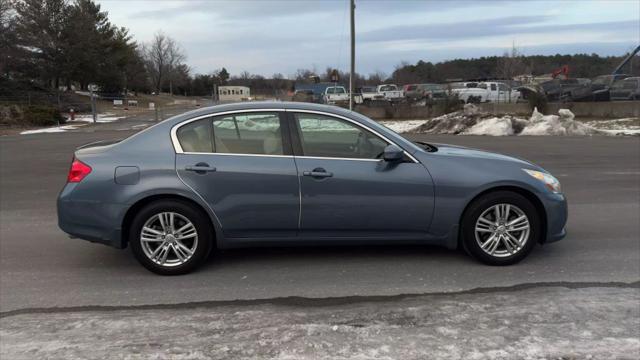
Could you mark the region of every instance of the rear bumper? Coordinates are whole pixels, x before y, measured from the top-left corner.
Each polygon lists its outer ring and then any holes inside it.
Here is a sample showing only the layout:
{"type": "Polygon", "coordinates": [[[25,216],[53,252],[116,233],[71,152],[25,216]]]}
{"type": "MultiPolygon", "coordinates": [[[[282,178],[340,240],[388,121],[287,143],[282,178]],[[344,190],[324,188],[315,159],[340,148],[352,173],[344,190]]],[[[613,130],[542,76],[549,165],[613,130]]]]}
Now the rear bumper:
{"type": "Polygon", "coordinates": [[[58,224],[59,228],[72,237],[106,245],[117,248],[124,248],[125,244],[122,239],[121,225],[123,216],[126,211],[126,206],[118,204],[72,199],[70,195],[75,184],[67,184],[61,193],[57,202],[58,224]]]}
{"type": "Polygon", "coordinates": [[[562,194],[554,194],[550,193],[545,195],[545,197],[541,199],[545,208],[546,216],[547,231],[546,236],[543,242],[548,243],[554,242],[563,239],[566,235],[566,223],[568,219],[568,207],[566,197],[562,194]]]}

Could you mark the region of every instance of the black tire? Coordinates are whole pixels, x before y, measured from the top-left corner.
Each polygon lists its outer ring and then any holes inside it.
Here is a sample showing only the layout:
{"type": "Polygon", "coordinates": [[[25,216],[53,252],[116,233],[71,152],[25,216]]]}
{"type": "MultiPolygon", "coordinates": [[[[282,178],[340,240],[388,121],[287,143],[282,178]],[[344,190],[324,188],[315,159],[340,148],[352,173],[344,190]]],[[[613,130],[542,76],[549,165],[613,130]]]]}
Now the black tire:
{"type": "MultiPolygon", "coordinates": [[[[509,191],[496,191],[484,195],[473,201],[464,213],[461,223],[461,233],[463,246],[466,252],[481,262],[490,265],[500,266],[509,265],[517,263],[526,257],[533,249],[539,241],[542,234],[542,223],[539,215],[534,205],[525,197],[517,193],[509,191]],[[529,223],[529,235],[527,239],[519,250],[513,254],[503,257],[493,256],[483,250],[476,239],[476,234],[475,227],[479,217],[488,209],[499,204],[508,204],[516,207],[524,213],[528,219],[529,223]]],[[[503,241],[500,246],[506,248],[503,241]]]]}
{"type": "Polygon", "coordinates": [[[164,275],[179,275],[186,274],[194,270],[205,262],[212,249],[214,243],[213,236],[213,230],[207,215],[187,202],[176,200],[157,200],[143,207],[135,216],[129,229],[128,235],[129,243],[136,258],[145,268],[157,274],[164,275]],[[140,237],[142,229],[146,222],[155,215],[164,212],[172,212],[180,215],[189,220],[193,225],[197,234],[197,244],[190,258],[181,264],[169,267],[160,265],[153,261],[145,254],[140,237]]]}

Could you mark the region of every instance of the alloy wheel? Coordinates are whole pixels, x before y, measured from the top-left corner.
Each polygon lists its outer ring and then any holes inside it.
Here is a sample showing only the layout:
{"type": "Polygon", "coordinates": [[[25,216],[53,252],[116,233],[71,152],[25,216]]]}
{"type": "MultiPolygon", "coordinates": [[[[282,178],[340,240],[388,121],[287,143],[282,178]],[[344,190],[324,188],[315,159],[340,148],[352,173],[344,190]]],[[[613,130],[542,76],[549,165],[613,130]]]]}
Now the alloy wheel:
{"type": "Polygon", "coordinates": [[[160,266],[171,267],[182,265],[188,261],[194,254],[198,245],[198,236],[196,228],[192,222],[184,216],[175,212],[163,212],[151,216],[144,224],[140,232],[140,244],[145,255],[152,261],[160,266]]]}
{"type": "Polygon", "coordinates": [[[529,238],[530,234],[530,224],[527,216],[520,208],[511,204],[501,203],[492,206],[485,210],[478,218],[475,225],[475,239],[482,250],[490,256],[499,257],[508,257],[514,255],[523,249],[529,238]]]}

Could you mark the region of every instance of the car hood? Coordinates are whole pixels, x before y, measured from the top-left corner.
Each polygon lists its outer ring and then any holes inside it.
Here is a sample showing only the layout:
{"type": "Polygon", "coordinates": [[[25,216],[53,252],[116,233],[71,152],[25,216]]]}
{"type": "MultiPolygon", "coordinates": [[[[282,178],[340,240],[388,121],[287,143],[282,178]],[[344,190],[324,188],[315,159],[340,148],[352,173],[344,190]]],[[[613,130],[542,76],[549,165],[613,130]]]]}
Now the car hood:
{"type": "Polygon", "coordinates": [[[469,148],[460,146],[445,144],[433,144],[437,149],[436,155],[471,158],[509,162],[516,163],[520,165],[525,165],[537,168],[539,168],[538,166],[524,159],[487,151],[469,148]]]}

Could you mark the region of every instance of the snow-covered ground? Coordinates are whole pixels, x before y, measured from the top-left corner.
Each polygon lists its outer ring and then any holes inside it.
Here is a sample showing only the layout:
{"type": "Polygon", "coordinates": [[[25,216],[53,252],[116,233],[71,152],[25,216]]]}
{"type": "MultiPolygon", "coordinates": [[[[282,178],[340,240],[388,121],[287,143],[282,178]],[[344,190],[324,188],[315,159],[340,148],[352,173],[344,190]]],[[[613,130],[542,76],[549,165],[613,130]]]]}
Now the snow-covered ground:
{"type": "Polygon", "coordinates": [[[216,359],[406,359],[640,359],[640,307],[638,303],[640,288],[631,284],[620,287],[586,287],[582,288],[542,287],[472,293],[430,295],[383,299],[363,300],[359,302],[323,300],[297,300],[278,304],[178,305],[161,308],[109,310],[33,312],[0,318],[0,359],[216,359]]]}
{"type": "Polygon", "coordinates": [[[612,134],[616,135],[620,134],[631,135],[640,133],[639,118],[630,118],[602,121],[593,121],[585,123],[575,120],[573,113],[567,109],[560,109],[558,115],[544,115],[535,110],[529,118],[507,115],[497,117],[489,114],[480,112],[474,105],[468,104],[463,110],[426,120],[381,121],[382,124],[399,133],[422,133],[445,134],[501,136],[520,135],[593,135],[600,134],[607,135],[612,134]]]}
{"type": "MultiPolygon", "coordinates": [[[[65,132],[71,130],[75,130],[84,125],[88,123],[93,123],[93,117],[90,113],[89,115],[76,115],[73,121],[68,119],[65,125],[59,126],[28,130],[20,132],[21,135],[37,134],[44,133],[54,133],[65,132]]],[[[101,113],[103,114],[98,114],[97,123],[108,123],[116,121],[120,119],[125,118],[124,116],[116,116],[110,113],[101,113]]]]}

